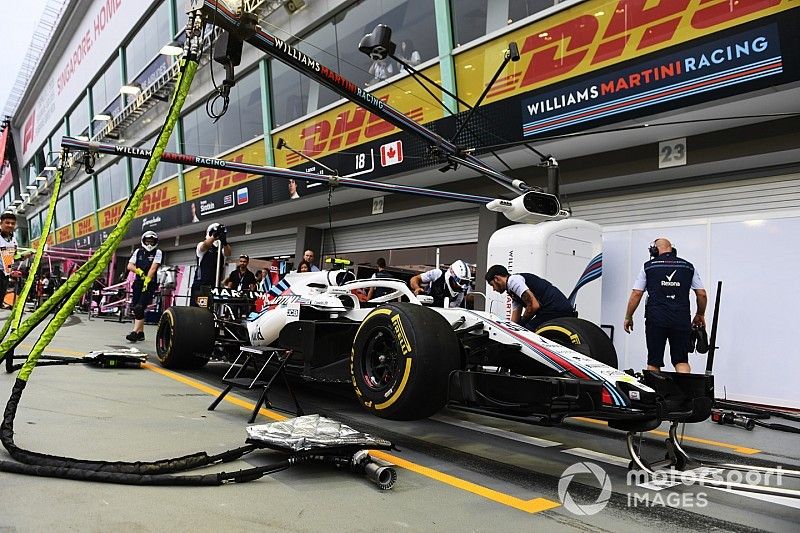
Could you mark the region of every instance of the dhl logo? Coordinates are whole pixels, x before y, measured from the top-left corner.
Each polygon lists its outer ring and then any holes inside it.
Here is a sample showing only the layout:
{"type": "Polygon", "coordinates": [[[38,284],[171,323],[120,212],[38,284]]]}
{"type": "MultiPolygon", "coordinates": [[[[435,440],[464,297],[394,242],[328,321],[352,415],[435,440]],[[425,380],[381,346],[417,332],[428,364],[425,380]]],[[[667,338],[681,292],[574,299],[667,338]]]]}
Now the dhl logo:
{"type": "MultiPolygon", "coordinates": [[[[301,150],[304,154],[314,157],[327,152],[335,152],[344,148],[387,135],[397,130],[395,126],[360,107],[342,110],[332,121],[323,118],[304,127],[300,134],[302,145],[301,150]]],[[[415,121],[421,123],[424,119],[424,111],[422,107],[417,107],[404,114],[415,121]]],[[[287,165],[295,165],[303,160],[299,155],[292,153],[286,156],[287,165]]],[[[386,104],[389,99],[388,94],[378,98],[386,104]]]]}
{"type": "MultiPolygon", "coordinates": [[[[190,190],[190,194],[192,198],[203,196],[210,193],[216,192],[249,180],[255,175],[239,172],[235,173],[228,169],[216,169],[204,168],[199,171],[198,180],[198,186],[193,186],[190,190]]],[[[244,159],[244,155],[240,154],[231,159],[231,162],[242,163],[244,159]]]]}
{"type": "Polygon", "coordinates": [[[494,50],[506,47],[508,42],[513,40],[522,43],[520,47],[521,61],[512,67],[514,71],[497,79],[489,91],[487,101],[506,97],[582,74],[760,18],[797,6],[797,1],[789,0],[620,0],[613,3],[605,0],[582,4],[497,39],[478,50],[465,52],[456,58],[459,90],[481,93],[483,77],[476,72],[475,65],[486,61],[484,76],[494,69],[494,50]]]}
{"type": "Polygon", "coordinates": [[[117,224],[121,216],[124,205],[124,203],[119,203],[104,209],[101,213],[101,228],[109,227],[117,224]]]}
{"type": "Polygon", "coordinates": [[[177,181],[174,179],[157,187],[147,191],[144,196],[141,204],[137,212],[137,216],[142,216],[165,209],[174,205],[177,205],[179,201],[177,187],[177,181]]]}
{"type": "MultiPolygon", "coordinates": [[[[345,103],[301,123],[292,126],[273,135],[273,145],[279,137],[286,139],[287,144],[302,153],[315,158],[321,157],[370,141],[385,137],[399,131],[395,126],[353,103],[345,103]]],[[[419,88],[411,78],[404,78],[371,94],[375,101],[390,105],[394,109],[417,122],[426,123],[440,118],[444,115],[441,105],[419,88]]],[[[276,166],[293,166],[305,161],[302,157],[287,150],[275,150],[276,166]]],[[[440,68],[437,64],[423,70],[424,74],[437,81],[441,77],[440,68]]]]}
{"type": "Polygon", "coordinates": [[[72,239],[72,229],[71,225],[57,229],[56,239],[58,243],[62,243],[68,241],[72,239]]]}
{"type": "Polygon", "coordinates": [[[74,223],[74,232],[76,237],[80,237],[94,232],[96,229],[94,215],[89,216],[74,223]]]}

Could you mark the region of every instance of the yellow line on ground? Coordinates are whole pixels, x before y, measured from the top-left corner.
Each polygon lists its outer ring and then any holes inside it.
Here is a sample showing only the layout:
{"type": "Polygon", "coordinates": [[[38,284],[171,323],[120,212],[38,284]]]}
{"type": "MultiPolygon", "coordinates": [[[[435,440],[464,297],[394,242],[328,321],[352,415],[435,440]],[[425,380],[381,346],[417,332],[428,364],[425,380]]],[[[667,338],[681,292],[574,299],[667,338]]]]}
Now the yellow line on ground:
{"type": "MultiPolygon", "coordinates": [[[[685,441],[693,442],[732,450],[741,454],[750,455],[762,453],[762,450],[752,448],[744,446],[716,441],[697,437],[687,436],[686,435],[681,438],[685,441]]],[[[606,421],[583,417],[572,417],[571,420],[575,420],[598,425],[608,425],[606,421]]],[[[668,432],[666,432],[659,430],[652,430],[647,433],[665,437],[669,436],[668,432]]]]}
{"type": "MultiPolygon", "coordinates": [[[[560,503],[543,498],[536,498],[529,500],[524,500],[424,466],[412,462],[382,451],[371,450],[370,454],[408,470],[462,490],[481,496],[490,500],[528,513],[535,513],[559,507],[560,503]]],[[[143,364],[145,368],[214,396],[220,395],[220,390],[209,386],[163,368],[148,364],[143,364]]],[[[253,403],[228,395],[223,400],[251,411],[255,407],[253,403]]],[[[258,413],[274,420],[282,420],[288,417],[262,407],[258,413]]]]}

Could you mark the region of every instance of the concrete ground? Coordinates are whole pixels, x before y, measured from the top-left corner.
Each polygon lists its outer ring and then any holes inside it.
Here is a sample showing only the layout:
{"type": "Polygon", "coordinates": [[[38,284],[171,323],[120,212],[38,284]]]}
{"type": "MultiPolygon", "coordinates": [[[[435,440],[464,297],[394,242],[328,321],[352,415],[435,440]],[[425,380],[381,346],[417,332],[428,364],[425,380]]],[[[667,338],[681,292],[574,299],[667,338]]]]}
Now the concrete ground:
{"type": "MultiPolygon", "coordinates": [[[[399,465],[397,486],[384,493],[360,476],[318,464],[303,464],[253,482],[215,487],[154,487],[117,485],[0,473],[0,531],[185,531],[194,530],[235,531],[255,529],[289,531],[483,531],[562,530],[619,531],[796,530],[798,507],[791,502],[766,501],[721,492],[712,494],[712,505],[701,509],[670,506],[631,508],[629,497],[617,487],[624,475],[619,458],[623,451],[618,434],[587,420],[572,422],[572,429],[532,427],[444,411],[432,419],[409,424],[384,421],[365,414],[348,395],[300,386],[299,392],[305,411],[321,413],[397,442],[402,451],[382,455],[399,465]],[[609,471],[615,490],[605,510],[593,516],[579,516],[565,509],[559,500],[558,481],[565,467],[582,459],[594,459],[609,471]]],[[[102,369],[80,364],[36,368],[22,397],[15,423],[15,442],[22,448],[49,454],[101,460],[148,461],[202,451],[215,453],[244,444],[245,426],[255,398],[252,392],[231,393],[213,413],[206,408],[222,388],[219,377],[225,365],[212,365],[200,371],[179,374],[162,369],[153,355],[154,327],[146,327],[147,341],[136,346],[152,354],[142,369],[102,369]]],[[[777,451],[774,443],[785,435],[767,431],[749,433],[702,424],[694,441],[711,454],[731,452],[764,460],[781,459],[790,464],[800,463],[800,452],[791,439],[777,451]],[[749,448],[736,445],[721,452],[711,444],[750,437],[749,448]]],[[[81,355],[92,350],[129,346],[124,337],[131,326],[74,315],[56,336],[47,353],[60,356],[81,355]]],[[[230,471],[270,462],[270,453],[259,451],[235,462],[203,469],[199,472],[230,471]]],[[[8,398],[15,376],[1,372],[0,398],[8,398]]],[[[592,482],[574,486],[578,498],[594,499],[592,482]]],[[[257,424],[284,416],[263,408],[257,424]]],[[[33,332],[17,352],[27,352],[39,335],[33,332]]],[[[5,450],[0,450],[0,461],[12,461],[5,450]]]]}

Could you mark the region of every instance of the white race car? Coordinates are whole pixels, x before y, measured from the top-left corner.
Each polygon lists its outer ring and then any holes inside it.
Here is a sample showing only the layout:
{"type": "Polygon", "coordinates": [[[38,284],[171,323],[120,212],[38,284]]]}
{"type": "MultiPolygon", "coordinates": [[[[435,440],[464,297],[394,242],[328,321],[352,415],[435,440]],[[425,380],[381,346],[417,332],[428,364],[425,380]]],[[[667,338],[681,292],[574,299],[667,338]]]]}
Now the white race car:
{"type": "Polygon", "coordinates": [[[162,315],[157,334],[157,354],[162,365],[169,368],[200,367],[215,355],[234,356],[242,345],[277,347],[292,351],[286,367],[288,373],[312,381],[351,383],[362,406],[379,417],[402,420],[427,418],[445,406],[541,424],[559,423],[565,416],[591,416],[606,420],[619,429],[655,427],[668,412],[686,408],[685,402],[707,396],[707,380],[699,379],[688,396],[680,390],[678,405],[649,376],[647,385],[629,373],[619,371],[612,342],[598,326],[578,318],[563,318],[546,323],[535,333],[490,313],[459,308],[427,307],[402,281],[383,279],[355,280],[351,272],[341,270],[306,273],[289,273],[264,299],[264,309],[238,321],[228,307],[247,296],[225,289],[213,291],[215,313],[203,308],[171,307],[162,315]],[[355,293],[373,287],[391,290],[388,294],[363,303],[355,293]]]}

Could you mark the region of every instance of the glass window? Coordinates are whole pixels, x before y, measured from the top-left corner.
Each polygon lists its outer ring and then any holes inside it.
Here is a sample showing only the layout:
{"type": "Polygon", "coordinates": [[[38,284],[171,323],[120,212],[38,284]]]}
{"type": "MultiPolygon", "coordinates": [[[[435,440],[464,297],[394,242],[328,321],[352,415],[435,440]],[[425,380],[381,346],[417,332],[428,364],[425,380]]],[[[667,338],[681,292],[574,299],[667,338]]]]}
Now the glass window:
{"type": "MultiPolygon", "coordinates": [[[[297,48],[321,63],[341,73],[344,77],[361,86],[368,86],[398,74],[401,70],[399,64],[392,60],[373,62],[357,49],[358,42],[367,33],[371,33],[377,24],[386,24],[393,29],[392,39],[399,46],[396,54],[413,66],[437,56],[438,51],[433,0],[420,0],[412,3],[405,0],[364,0],[305,37],[304,42],[298,44],[297,48]]],[[[314,111],[339,99],[335,93],[316,84],[289,67],[277,61],[272,61],[272,80],[271,88],[274,126],[280,126],[314,111]]]]}
{"type": "Polygon", "coordinates": [[[73,222],[72,217],[69,193],[67,195],[59,199],[56,204],[56,210],[55,214],[56,222],[55,221],[56,227],[61,227],[73,222]]]}
{"type": "Polygon", "coordinates": [[[28,219],[28,222],[30,230],[30,238],[34,239],[40,236],[42,231],[41,223],[41,212],[28,219]]]}
{"type": "Polygon", "coordinates": [[[91,88],[93,107],[95,113],[100,113],[106,109],[110,103],[119,96],[119,90],[121,86],[120,63],[118,55],[106,69],[101,77],[95,83],[91,88]]]}
{"type": "Polygon", "coordinates": [[[64,121],[61,121],[50,138],[50,148],[52,152],[46,159],[48,164],[57,160],[61,147],[62,138],[65,134],[65,125],[64,121]]]}
{"type": "Polygon", "coordinates": [[[126,70],[128,79],[132,79],[154,59],[164,45],[168,44],[172,39],[169,20],[169,7],[171,2],[163,1],[157,9],[148,19],[145,23],[139,26],[139,31],[125,48],[126,58],[126,70]]]}
{"type": "Polygon", "coordinates": [[[76,106],[69,115],[69,122],[70,134],[73,136],[83,135],[88,128],[89,122],[89,104],[88,95],[84,94],[76,106]]]}
{"type": "Polygon", "coordinates": [[[555,5],[559,0],[451,0],[451,13],[453,21],[455,45],[457,46],[465,44],[512,23],[555,5]]]}
{"type": "MultiPolygon", "coordinates": [[[[178,173],[179,169],[178,164],[170,163],[160,162],[152,179],[151,184],[162,182],[178,173]]],[[[139,180],[145,167],[147,160],[145,159],[132,158],[131,161],[134,186],[139,180]]],[[[174,131],[168,142],[165,150],[168,152],[177,152],[176,134],[174,131]]],[[[152,149],[155,143],[156,137],[154,136],[137,145],[145,148],[152,149]]]]}
{"type": "Polygon", "coordinates": [[[90,179],[85,183],[72,191],[74,212],[75,218],[79,219],[97,210],[94,204],[94,185],[93,180],[90,179]]]}
{"type": "Polygon", "coordinates": [[[126,167],[124,160],[120,159],[115,163],[96,175],[99,207],[104,207],[122,199],[127,197],[129,193],[126,167]]]}
{"type": "MultiPolygon", "coordinates": [[[[237,82],[231,92],[231,98],[227,112],[215,123],[207,114],[205,105],[199,105],[182,118],[184,142],[180,152],[193,155],[216,156],[263,134],[263,119],[261,109],[261,92],[258,72],[254,71],[237,82]]],[[[219,110],[215,104],[215,111],[219,110]]]]}

